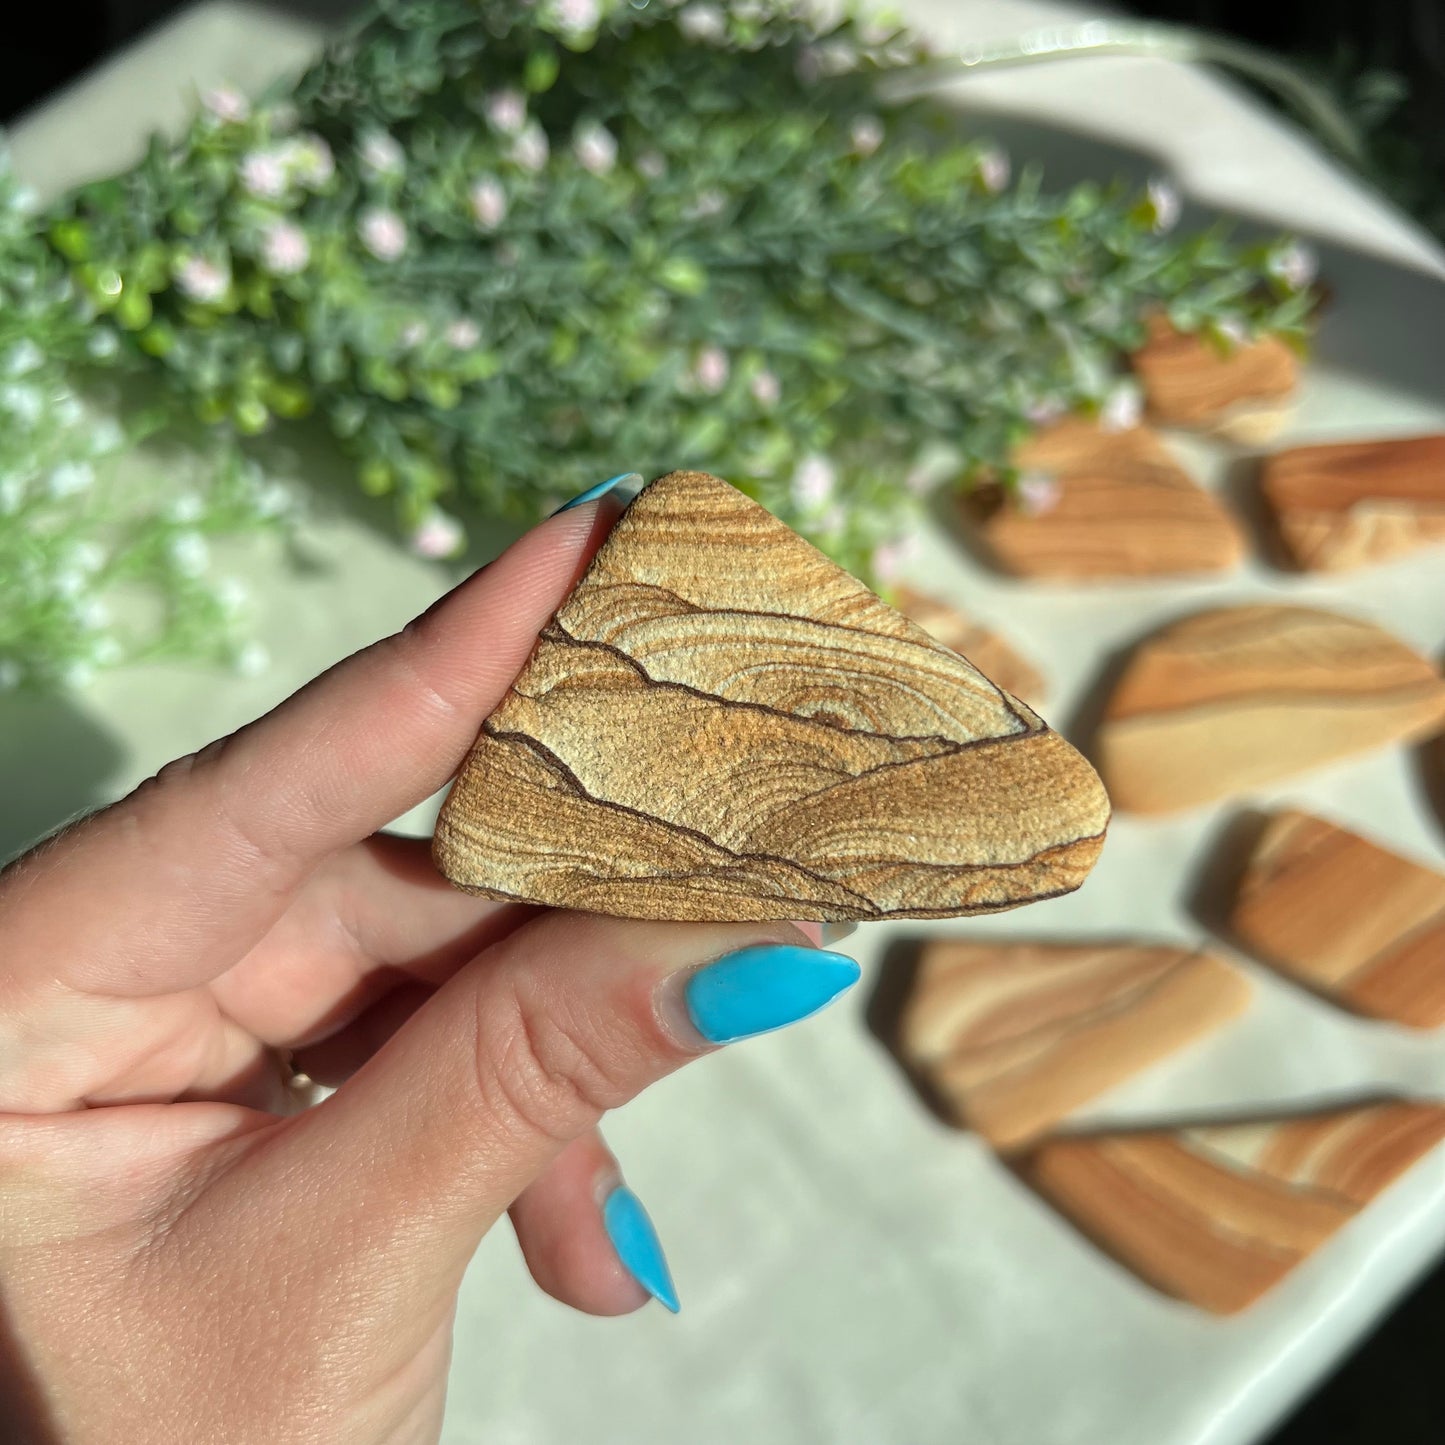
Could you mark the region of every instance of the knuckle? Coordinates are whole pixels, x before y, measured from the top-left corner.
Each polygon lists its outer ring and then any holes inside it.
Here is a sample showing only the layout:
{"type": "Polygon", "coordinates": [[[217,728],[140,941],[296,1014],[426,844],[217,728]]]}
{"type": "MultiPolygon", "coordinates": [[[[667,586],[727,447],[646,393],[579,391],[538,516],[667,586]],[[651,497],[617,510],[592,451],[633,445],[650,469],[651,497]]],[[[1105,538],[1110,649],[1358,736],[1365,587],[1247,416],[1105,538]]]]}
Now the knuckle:
{"type": "Polygon", "coordinates": [[[609,1038],[564,998],[548,998],[524,979],[510,985],[501,998],[478,998],[475,1054],[478,1090],[488,1115],[513,1128],[565,1143],[596,1124],[603,1114],[627,1101],[640,1086],[637,1052],[609,1038]]]}

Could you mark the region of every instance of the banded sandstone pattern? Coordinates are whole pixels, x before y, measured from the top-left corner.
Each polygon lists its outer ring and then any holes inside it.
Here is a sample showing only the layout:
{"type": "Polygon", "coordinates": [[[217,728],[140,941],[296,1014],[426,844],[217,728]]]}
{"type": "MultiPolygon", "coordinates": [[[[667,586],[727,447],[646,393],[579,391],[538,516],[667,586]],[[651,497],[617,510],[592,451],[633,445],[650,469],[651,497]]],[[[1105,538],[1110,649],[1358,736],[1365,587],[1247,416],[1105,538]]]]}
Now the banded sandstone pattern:
{"type": "Polygon", "coordinates": [[[992,911],[1072,890],[1083,880],[1101,848],[1109,803],[1089,765],[1031,711],[880,600],[735,488],[702,473],[673,473],[648,486],[628,508],[478,740],[439,818],[434,849],[439,866],[457,885],[490,896],[637,917],[682,919],[857,919],[992,911]]]}
{"type": "Polygon", "coordinates": [[[922,946],[916,983],[901,1020],[900,1047],[907,1061],[925,1077],[959,1123],[975,1128],[999,1148],[1014,1148],[1034,1138],[1088,1100],[1242,1012],[1250,992],[1242,974],[1211,955],[1173,947],[1130,944],[967,943],[933,938],[922,946]]]}
{"type": "Polygon", "coordinates": [[[1404,858],[1327,821],[1295,810],[1275,815],[1260,838],[1240,886],[1230,925],[1242,943],[1269,963],[1358,1012],[1423,1029],[1445,1025],[1445,875],[1404,858]]]}
{"type": "Polygon", "coordinates": [[[1122,809],[1144,813],[1166,812],[1212,802],[1329,762],[1409,738],[1427,735],[1445,724],[1445,684],[1431,663],[1382,629],[1359,620],[1298,606],[1252,605],[1207,611],[1174,624],[1138,646],[1108,703],[1098,737],[1098,755],[1113,801],[1122,809]]]}
{"type": "Polygon", "coordinates": [[[1389,1102],[1276,1121],[1050,1140],[1028,1157],[1023,1172],[1046,1197],[1102,1247],[1162,1291],[1219,1314],[1246,1308],[1309,1256],[1415,1162],[1445,1139],[1445,1107],[1433,1103],[1389,1102]]]}

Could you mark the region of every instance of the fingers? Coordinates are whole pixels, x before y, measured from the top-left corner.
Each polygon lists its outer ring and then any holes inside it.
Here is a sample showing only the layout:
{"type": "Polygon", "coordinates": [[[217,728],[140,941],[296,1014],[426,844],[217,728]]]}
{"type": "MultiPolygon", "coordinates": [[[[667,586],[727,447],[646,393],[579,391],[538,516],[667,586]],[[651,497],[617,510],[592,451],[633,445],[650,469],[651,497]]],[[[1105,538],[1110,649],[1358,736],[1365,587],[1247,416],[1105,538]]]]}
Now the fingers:
{"type": "MultiPolygon", "coordinates": [[[[857,979],[853,960],[813,949],[788,924],[674,926],[552,912],[532,920],[446,983],[336,1095],[291,1125],[267,1164],[290,1190],[302,1186],[338,1237],[376,1237],[386,1245],[364,1267],[453,1287],[482,1234],[571,1143],[592,1131],[602,1115],[715,1044],[805,1018],[857,979]]],[[[613,1229],[639,1239],[637,1220],[621,1209],[613,1229]]]]}
{"type": "Polygon", "coordinates": [[[171,765],[131,796],[43,846],[4,875],[1,898],[8,959],[81,991],[133,997],[175,991],[215,978],[240,959],[280,916],[294,890],[327,855],[370,834],[436,790],[452,774],[531,649],[539,630],[569,590],[616,515],[604,503],[563,513],[534,530],[404,630],[335,666],[262,719],[199,754],[171,765]]]}
{"type": "Polygon", "coordinates": [[[509,1210],[520,1246],[534,1280],[546,1292],[562,1302],[590,1314],[608,1316],[628,1313],[643,1305],[651,1295],[623,1261],[604,1224],[604,1204],[622,1182],[619,1167],[596,1129],[567,1145],[537,1180],[524,1190],[509,1210]]]}

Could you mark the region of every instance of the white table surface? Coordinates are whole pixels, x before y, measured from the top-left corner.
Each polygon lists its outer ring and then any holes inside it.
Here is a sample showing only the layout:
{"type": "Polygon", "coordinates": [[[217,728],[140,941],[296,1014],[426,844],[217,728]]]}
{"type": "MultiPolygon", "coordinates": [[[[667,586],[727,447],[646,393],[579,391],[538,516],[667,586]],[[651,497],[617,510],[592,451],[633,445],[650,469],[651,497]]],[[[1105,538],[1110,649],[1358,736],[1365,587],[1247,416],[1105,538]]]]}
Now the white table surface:
{"type": "MultiPolygon", "coordinates": [[[[1232,811],[1221,808],[1162,822],[1116,821],[1099,868],[1081,893],[1019,913],[963,924],[870,926],[851,940],[868,976],[855,997],[808,1026],[729,1050],[672,1079],[610,1120],[609,1137],[666,1240],[685,1308],[675,1320],[656,1307],[616,1322],[581,1318],[533,1291],[505,1228],[483,1245],[462,1292],[447,1427],[447,1445],[550,1445],[554,1442],[809,1445],[1228,1445],[1255,1440],[1338,1359],[1445,1246],[1445,1154],[1430,1158],[1251,1312],[1222,1322],[1159,1296],[1088,1246],[969,1136],[947,1130],[925,1112],[862,1020],[880,957],[890,942],[931,932],[1070,938],[1130,933],[1187,942],[1203,937],[1188,899],[1232,811]]],[[[1051,158],[1051,173],[1166,170],[1194,201],[1304,232],[1319,241],[1338,298],[1289,438],[1366,435],[1445,427],[1445,259],[1429,240],[1264,110],[1216,77],[1165,62],[1115,58],[971,76],[957,94],[992,129],[1051,158]]],[[[248,719],[340,656],[405,622],[448,585],[449,573],[408,556],[361,513],[319,511],[307,534],[319,568],[291,576],[270,555],[240,554],[235,566],[258,584],[260,632],[277,665],[256,681],[174,666],[107,676],[75,703],[7,703],[0,713],[0,763],[19,818],[43,821],[124,790],[169,759],[248,719]]],[[[1088,589],[1028,588],[982,571],[941,533],[929,536],[913,578],[1005,627],[1047,670],[1053,695],[1045,713],[1067,729],[1104,661],[1162,620],[1207,604],[1275,597],[1320,602],[1378,620],[1437,657],[1445,647],[1445,562],[1437,550],[1336,583],[1287,578],[1253,563],[1227,581],[1088,589]]],[[[1254,1006],[1237,1024],[1098,1101],[1081,1119],[1170,1121],[1388,1091],[1445,1093],[1445,1040],[1360,1022],[1241,960],[1255,982],[1254,1006]]],[[[176,123],[197,86],[225,78],[250,86],[311,53],[317,31],[263,7],[212,3],[161,30],[30,118],[13,136],[17,165],[47,192],[127,162],[151,127],[176,123]]],[[[1257,800],[1290,799],[1380,834],[1419,857],[1445,862],[1441,825],[1421,793],[1418,757],[1397,749],[1323,772],[1257,800]]],[[[910,0],[902,8],[946,44],[996,37],[1084,12],[1013,0],[910,0]]],[[[1190,441],[1180,447],[1210,484],[1223,485],[1229,455],[1190,441]]]]}

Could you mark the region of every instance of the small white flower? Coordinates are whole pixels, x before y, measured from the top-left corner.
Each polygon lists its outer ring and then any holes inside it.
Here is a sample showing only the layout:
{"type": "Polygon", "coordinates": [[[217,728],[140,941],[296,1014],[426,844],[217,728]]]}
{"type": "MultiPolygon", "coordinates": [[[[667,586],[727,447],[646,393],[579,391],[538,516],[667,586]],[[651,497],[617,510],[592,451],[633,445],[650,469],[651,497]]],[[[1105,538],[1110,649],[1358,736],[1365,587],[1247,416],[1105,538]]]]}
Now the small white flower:
{"type": "Polygon", "coordinates": [[[44,407],[44,397],[40,390],[31,385],[11,384],[0,388],[0,408],[7,412],[16,420],[26,425],[33,425],[39,418],[44,407]]]}
{"type": "Polygon", "coordinates": [[[245,644],[237,653],[233,662],[234,671],[244,677],[256,677],[267,671],[271,664],[270,655],[265,647],[258,642],[253,641],[245,644]]]}
{"type": "Polygon", "coordinates": [[[286,192],[288,184],[287,168],[281,155],[273,150],[257,150],[249,153],[242,158],[238,171],[242,186],[251,195],[261,199],[274,200],[281,198],[286,192]]]}
{"type": "Polygon", "coordinates": [[[1119,383],[1105,397],[1099,416],[1099,427],[1106,432],[1118,432],[1132,429],[1141,423],[1143,412],[1143,396],[1136,383],[1127,380],[1119,383]]]}
{"type": "Polygon", "coordinates": [[[242,124],[249,118],[251,111],[250,105],[245,95],[233,87],[222,85],[206,91],[202,96],[202,104],[216,119],[229,124],[242,124]]]}
{"type": "Polygon", "coordinates": [[[86,575],[93,575],[102,569],[106,561],[106,555],[104,549],[92,540],[84,539],[75,542],[66,551],[66,565],[86,575]]]}
{"type": "Polygon", "coordinates": [[[100,326],[90,333],[86,343],[87,352],[94,360],[106,360],[115,356],[119,349],[119,338],[110,326],[100,326]]]}
{"type": "Polygon", "coordinates": [[[205,539],[199,532],[180,532],[171,538],[167,547],[167,555],[172,565],[181,575],[194,578],[203,575],[210,563],[210,549],[205,539]]]}
{"type": "Polygon", "coordinates": [[[9,195],[7,207],[14,215],[32,215],[39,207],[39,193],[34,187],[27,184],[13,186],[9,195]]]}
{"type": "Polygon", "coordinates": [[[93,455],[102,456],[118,450],[125,442],[124,430],[115,418],[107,416],[94,421],[90,434],[90,449],[93,455]]]}
{"type": "Polygon", "coordinates": [[[90,662],[77,660],[69,663],[61,670],[61,677],[65,684],[74,688],[79,688],[87,685],[94,679],[95,669],[90,662]]]}
{"type": "Polygon", "coordinates": [[[1250,338],[1248,328],[1240,318],[1232,316],[1224,316],[1213,319],[1212,330],[1233,349],[1247,344],[1250,338]]]}
{"type": "Polygon", "coordinates": [[[724,40],[727,32],[726,17],[718,6],[706,3],[695,3],[687,6],[679,12],[677,19],[678,26],[685,38],[695,43],[715,44],[724,40]]]}
{"type": "Polygon", "coordinates": [[[666,174],[667,166],[665,157],[657,149],[648,149],[638,155],[635,161],[635,169],[646,179],[656,181],[666,174]]]}
{"type": "Polygon", "coordinates": [[[689,217],[693,219],[711,219],[722,213],[726,207],[726,198],[720,190],[708,189],[698,194],[688,210],[689,217]]]}
{"type": "Polygon", "coordinates": [[[252,501],[253,508],[257,516],[264,518],[274,518],[282,516],[293,510],[295,502],[291,489],[282,482],[272,480],[261,483],[256,489],[252,501]]]}
{"type": "Polygon", "coordinates": [[[360,217],[358,229],[363,246],[378,260],[388,262],[397,260],[406,250],[408,239],[407,227],[401,216],[394,211],[382,208],[367,208],[360,217]]]}
{"type": "Polygon", "coordinates": [[[220,578],[214,585],[213,595],[220,610],[229,617],[233,617],[243,609],[248,599],[248,592],[245,586],[236,578],[228,576],[220,578]]]}
{"type": "Polygon", "coordinates": [[[23,678],[23,673],[18,663],[9,658],[0,658],[0,692],[11,691],[18,687],[23,678]]]}
{"type": "Polygon", "coordinates": [[[112,619],[111,611],[105,601],[93,596],[82,599],[73,613],[77,621],[87,631],[96,631],[108,625],[112,619]]]}
{"type": "Polygon", "coordinates": [[[482,177],[473,183],[468,194],[469,205],[473,217],[479,228],[485,231],[493,231],[498,228],[506,217],[508,206],[506,194],[500,182],[492,177],[482,177]]]}
{"type": "Polygon", "coordinates": [[[51,589],[57,597],[73,601],[79,598],[86,588],[88,580],[85,574],[74,568],[63,567],[51,576],[51,589]]]}
{"type": "Polygon", "coordinates": [[[770,409],[780,401],[781,389],[778,377],[770,370],[764,370],[754,375],[749,384],[749,389],[755,401],[761,406],[770,409]]]}
{"type": "Polygon", "coordinates": [[[89,649],[90,660],[98,667],[106,667],[113,666],[121,661],[124,655],[124,649],[114,637],[102,636],[95,639],[89,649]]]}
{"type": "Polygon", "coordinates": [[[451,322],[444,333],[447,344],[458,350],[469,350],[477,346],[481,339],[480,327],[473,320],[463,317],[451,322]]]}
{"type": "Polygon", "coordinates": [[[510,159],[522,169],[533,173],[540,172],[548,163],[550,148],[546,134],[538,123],[532,121],[527,124],[516,138],[510,152],[510,159]]]}
{"type": "Polygon", "coordinates": [[[1316,253],[1309,247],[1297,241],[1276,249],[1266,262],[1266,269],[1290,289],[1296,291],[1303,290],[1314,281],[1318,273],[1318,259],[1316,253]]]}
{"type": "Polygon", "coordinates": [[[578,129],[573,142],[573,152],[579,163],[592,174],[600,176],[608,174],[615,166],[618,148],[616,139],[604,126],[589,122],[578,129]]]}
{"type": "Polygon", "coordinates": [[[430,559],[442,559],[453,555],[460,551],[465,542],[465,532],[458,520],[444,512],[438,510],[431,513],[413,533],[410,539],[411,550],[419,556],[430,559]]]}
{"type": "Polygon", "coordinates": [[[1065,407],[1058,398],[1034,398],[1025,409],[1025,416],[1035,427],[1043,427],[1060,419],[1064,415],[1065,407]]]}
{"type": "Polygon", "coordinates": [[[727,382],[730,372],[730,363],[726,352],[715,346],[706,346],[698,352],[693,365],[693,378],[698,388],[708,394],[716,394],[722,391],[727,382]]]}
{"type": "Polygon", "coordinates": [[[335,174],[335,159],[329,144],[319,135],[307,133],[287,143],[283,153],[285,162],[299,182],[310,189],[317,189],[326,185],[335,174]]]}
{"type": "Polygon", "coordinates": [[[520,132],[527,120],[527,107],[525,98],[521,92],[512,88],[505,88],[492,93],[484,101],[483,112],[488,122],[494,129],[505,134],[514,135],[520,132]]]}
{"type": "Polygon", "coordinates": [[[919,464],[911,468],[903,478],[903,488],[915,497],[925,497],[931,494],[937,483],[933,469],[925,465],[919,464]]]}
{"type": "Polygon", "coordinates": [[[310,259],[310,244],[306,233],[296,224],[286,221],[278,221],[267,227],[262,236],[261,259],[263,266],[274,275],[283,276],[294,275],[305,269],[310,259]]]}
{"type": "Polygon", "coordinates": [[[799,507],[810,510],[817,510],[825,507],[832,497],[836,481],[836,470],[827,458],[818,454],[811,454],[803,458],[795,470],[790,485],[792,497],[799,507]]]}
{"type": "Polygon", "coordinates": [[[9,376],[22,376],[34,370],[43,364],[45,359],[44,354],[36,343],[31,338],[24,338],[11,347],[0,364],[0,368],[9,376]]]}
{"type": "Polygon", "coordinates": [[[429,333],[426,323],[420,320],[411,320],[404,324],[399,334],[399,342],[404,349],[411,350],[420,346],[427,340],[429,333]]]}
{"type": "Polygon", "coordinates": [[[186,526],[191,525],[200,520],[204,513],[204,505],[200,496],[192,492],[186,492],[175,497],[165,509],[166,518],[174,524],[186,526]]]}
{"type": "Polygon", "coordinates": [[[405,153],[399,142],[386,131],[370,131],[362,137],[358,153],[363,169],[373,177],[393,176],[401,173],[405,165],[405,153]]]}
{"type": "Polygon", "coordinates": [[[1179,191],[1169,181],[1157,177],[1149,181],[1146,188],[1148,201],[1153,213],[1152,227],[1156,233],[1163,234],[1173,229],[1179,219],[1182,207],[1179,191]]]}
{"type": "Polygon", "coordinates": [[[21,504],[25,497],[26,487],[24,478],[14,473],[0,476],[0,515],[9,515],[19,510],[21,504]]]}
{"type": "Polygon", "coordinates": [[[878,116],[866,114],[855,118],[850,127],[850,139],[853,150],[857,155],[865,157],[874,154],[882,144],[885,137],[884,124],[878,116]]]}
{"type": "Polygon", "coordinates": [[[893,581],[919,556],[920,545],[917,537],[910,534],[884,542],[875,549],[872,560],[873,568],[880,580],[893,581]]]}
{"type": "Polygon", "coordinates": [[[50,495],[57,499],[79,494],[88,490],[93,485],[95,478],[95,468],[87,461],[68,461],[57,465],[49,474],[46,485],[50,495]]]}
{"type": "Polygon", "coordinates": [[[856,69],[859,61],[858,48],[845,40],[822,42],[806,46],[801,50],[795,67],[800,80],[806,85],[813,85],[821,78],[841,75],[856,69]]]}
{"type": "Polygon", "coordinates": [[[1041,472],[1026,472],[1019,477],[1016,487],[1016,493],[1019,506],[1025,515],[1032,517],[1042,516],[1053,510],[1058,504],[1062,494],[1062,485],[1056,476],[1041,472]]]}
{"type": "Polygon", "coordinates": [[[202,303],[213,303],[224,296],[230,284],[231,277],[229,265],[197,255],[189,255],[182,260],[175,272],[176,284],[183,294],[192,300],[202,303]]]}
{"type": "Polygon", "coordinates": [[[299,120],[299,114],[296,106],[287,100],[270,106],[263,114],[271,135],[285,135],[294,129],[299,120]]]}
{"type": "Polygon", "coordinates": [[[984,190],[991,194],[996,194],[1007,188],[1011,175],[1011,164],[1008,154],[1000,148],[990,146],[979,156],[977,173],[984,190]]]}
{"type": "Polygon", "coordinates": [[[550,17],[555,25],[565,33],[573,35],[588,34],[596,28],[600,18],[600,0],[551,0],[550,17]]]}

